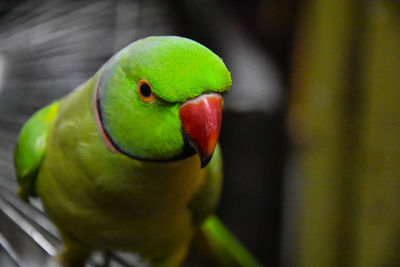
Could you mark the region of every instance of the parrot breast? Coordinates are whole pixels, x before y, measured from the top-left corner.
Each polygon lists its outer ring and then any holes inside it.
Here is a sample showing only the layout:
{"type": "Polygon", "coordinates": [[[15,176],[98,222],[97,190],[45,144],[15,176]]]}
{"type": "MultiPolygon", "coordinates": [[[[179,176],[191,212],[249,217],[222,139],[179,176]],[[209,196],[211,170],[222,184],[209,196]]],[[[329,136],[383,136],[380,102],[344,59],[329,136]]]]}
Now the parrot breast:
{"type": "Polygon", "coordinates": [[[120,249],[139,253],[148,259],[166,257],[178,249],[187,245],[193,234],[192,215],[188,205],[199,189],[204,179],[205,171],[199,168],[197,157],[190,157],[184,160],[166,163],[144,162],[110,150],[104,142],[104,138],[96,125],[95,114],[91,101],[96,78],[93,78],[60,102],[59,112],[48,140],[45,157],[38,175],[37,191],[49,216],[58,227],[62,235],[68,239],[76,240],[88,247],[95,249],[120,249]]]}

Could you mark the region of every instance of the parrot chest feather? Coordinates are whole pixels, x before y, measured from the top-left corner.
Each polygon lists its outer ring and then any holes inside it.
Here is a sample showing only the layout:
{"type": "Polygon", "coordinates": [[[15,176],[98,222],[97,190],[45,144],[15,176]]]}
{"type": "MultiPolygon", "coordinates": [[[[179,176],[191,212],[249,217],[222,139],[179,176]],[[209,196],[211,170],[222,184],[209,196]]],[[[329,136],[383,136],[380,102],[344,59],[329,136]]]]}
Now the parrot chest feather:
{"type": "Polygon", "coordinates": [[[199,168],[198,158],[193,156],[184,160],[165,163],[142,162],[128,157],[119,153],[111,152],[104,143],[93,119],[93,113],[89,101],[84,101],[85,89],[73,93],[61,103],[58,118],[55,122],[52,133],[49,137],[45,157],[38,175],[37,190],[47,212],[64,236],[69,236],[90,247],[97,249],[119,249],[137,252],[150,258],[163,257],[157,253],[171,253],[189,242],[193,234],[192,214],[188,206],[202,184],[204,177],[204,170],[199,168]],[[166,250],[159,250],[158,247],[166,247],[166,250]]]}

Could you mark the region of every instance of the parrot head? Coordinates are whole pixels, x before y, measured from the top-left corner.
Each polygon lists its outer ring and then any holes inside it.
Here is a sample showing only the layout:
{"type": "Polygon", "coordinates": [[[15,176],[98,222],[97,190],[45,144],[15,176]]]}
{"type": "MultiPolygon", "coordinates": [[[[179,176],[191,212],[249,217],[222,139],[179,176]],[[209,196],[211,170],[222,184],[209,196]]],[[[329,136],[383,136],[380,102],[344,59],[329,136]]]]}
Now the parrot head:
{"type": "Polygon", "coordinates": [[[98,124],[109,148],[133,158],[149,161],[172,161],[186,158],[193,155],[197,152],[200,158],[202,168],[206,166],[212,157],[218,138],[221,124],[222,114],[223,94],[228,91],[231,85],[231,78],[229,72],[221,59],[206,47],[189,39],[173,36],[151,37],[139,40],[126,47],[114,56],[106,63],[99,76],[94,98],[98,124]]]}

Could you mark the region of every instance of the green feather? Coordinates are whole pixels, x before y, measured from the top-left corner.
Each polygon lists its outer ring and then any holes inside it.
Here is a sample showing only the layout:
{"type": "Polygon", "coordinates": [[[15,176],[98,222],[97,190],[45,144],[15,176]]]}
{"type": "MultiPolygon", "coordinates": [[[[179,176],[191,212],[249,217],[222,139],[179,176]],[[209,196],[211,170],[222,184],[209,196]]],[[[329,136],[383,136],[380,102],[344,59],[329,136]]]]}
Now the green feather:
{"type": "Polygon", "coordinates": [[[262,265],[256,261],[252,255],[248,251],[231,232],[229,232],[219,219],[215,216],[210,216],[201,227],[199,234],[201,237],[197,239],[203,246],[202,250],[209,254],[207,255],[217,262],[219,266],[232,266],[255,267],[261,267],[262,265]]]}
{"type": "Polygon", "coordinates": [[[58,102],[54,102],[54,103],[41,109],[34,114],[23,127],[19,136],[17,145],[15,150],[14,157],[18,182],[19,184],[19,195],[23,200],[28,200],[29,195],[35,195],[35,182],[37,171],[38,171],[43,158],[47,140],[47,138],[53,122],[56,116],[59,104],[58,102]]]}
{"type": "Polygon", "coordinates": [[[182,102],[188,99],[199,95],[205,92],[225,92],[231,87],[231,79],[230,74],[221,58],[204,46],[190,39],[174,36],[165,36],[161,37],[151,37],[137,41],[120,52],[116,56],[116,60],[120,58],[120,67],[132,81],[146,78],[152,84],[155,94],[166,101],[171,102],[182,102]]]}

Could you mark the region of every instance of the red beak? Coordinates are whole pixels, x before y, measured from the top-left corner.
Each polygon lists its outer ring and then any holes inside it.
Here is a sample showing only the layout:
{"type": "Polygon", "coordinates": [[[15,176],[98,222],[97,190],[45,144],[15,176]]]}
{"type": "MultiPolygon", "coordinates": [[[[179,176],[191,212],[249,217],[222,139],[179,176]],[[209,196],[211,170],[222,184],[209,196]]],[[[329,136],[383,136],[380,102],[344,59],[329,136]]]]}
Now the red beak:
{"type": "Polygon", "coordinates": [[[210,94],[205,94],[193,99],[186,101],[180,108],[179,113],[182,124],[183,130],[188,137],[191,144],[196,150],[201,160],[201,168],[204,168],[210,161],[214,152],[218,139],[221,126],[222,114],[222,96],[218,94],[212,93],[210,94]]]}

